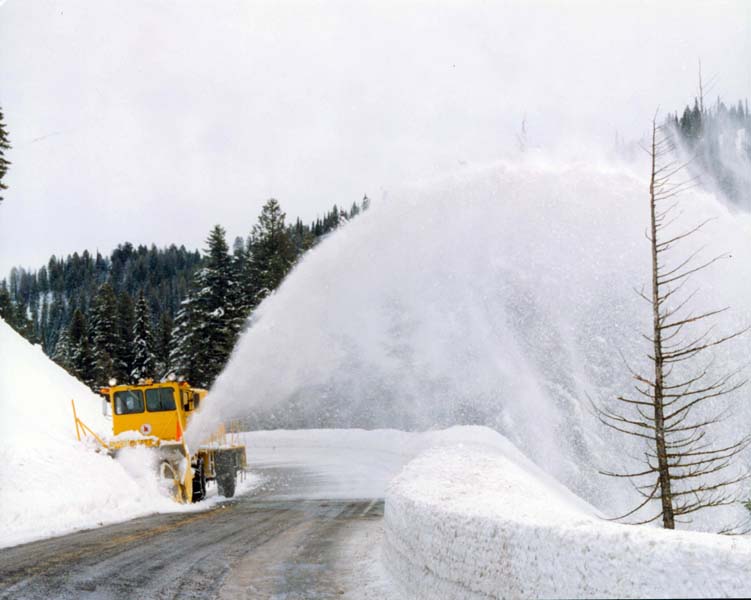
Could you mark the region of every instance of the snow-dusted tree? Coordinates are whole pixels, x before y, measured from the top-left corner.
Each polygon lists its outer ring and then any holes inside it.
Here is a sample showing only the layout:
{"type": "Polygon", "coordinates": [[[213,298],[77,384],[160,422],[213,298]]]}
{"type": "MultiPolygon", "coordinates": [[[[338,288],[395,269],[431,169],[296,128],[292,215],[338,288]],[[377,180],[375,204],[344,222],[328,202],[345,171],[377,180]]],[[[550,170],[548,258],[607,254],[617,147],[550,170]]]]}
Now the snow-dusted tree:
{"type": "Polygon", "coordinates": [[[67,329],[63,328],[60,332],[56,342],[54,350],[51,356],[52,360],[67,371],[71,371],[72,369],[71,350],[69,337],[67,329]]]}
{"type": "Polygon", "coordinates": [[[243,239],[237,236],[234,245],[231,260],[232,278],[232,285],[229,291],[229,304],[232,306],[230,326],[233,332],[233,343],[243,328],[248,315],[248,310],[247,293],[242,284],[247,265],[249,258],[249,251],[243,239]]]}
{"type": "Polygon", "coordinates": [[[91,326],[93,330],[92,343],[95,365],[95,375],[97,382],[104,385],[112,376],[122,383],[127,380],[126,366],[120,357],[120,345],[129,343],[129,340],[122,340],[118,320],[118,314],[117,299],[110,283],[104,283],[99,289],[91,310],[90,316],[91,326]]]}
{"type": "Polygon", "coordinates": [[[689,306],[696,292],[686,293],[685,288],[691,277],[719,260],[722,256],[701,262],[698,251],[685,256],[674,257],[676,248],[704,226],[705,222],[684,230],[675,230],[678,195],[693,184],[692,180],[673,183],[672,179],[685,167],[672,160],[673,145],[670,139],[653,120],[651,142],[647,150],[651,160],[649,198],[650,224],[647,236],[651,250],[651,291],[638,293],[650,305],[652,328],[648,335],[650,373],[632,371],[635,395],[618,397],[620,409],[597,407],[597,414],[602,422],[613,429],[638,438],[643,445],[644,464],[632,472],[606,472],[607,475],[631,479],[644,500],[620,519],[640,515],[637,522],[644,523],[660,520],[665,528],[675,528],[675,524],[689,521],[692,514],[703,509],[740,502],[734,490],[748,475],[733,460],[751,441],[748,436],[738,440],[711,440],[712,429],[726,414],[718,404],[722,397],[739,389],[745,382],[734,373],[716,374],[711,358],[703,359],[707,351],[743,333],[738,331],[714,337],[712,326],[698,332],[692,330],[727,309],[692,311],[689,306]]]}
{"type": "Polygon", "coordinates": [[[141,292],[135,307],[135,323],[133,331],[132,342],[135,350],[134,357],[134,365],[130,375],[133,382],[143,378],[154,378],[156,369],[156,362],[154,354],[154,341],[151,326],[151,318],[148,303],[145,298],[143,292],[141,292]]]}
{"type": "Polygon", "coordinates": [[[167,312],[163,312],[158,325],[155,343],[156,371],[159,378],[165,377],[171,372],[172,368],[170,356],[172,347],[172,333],[174,324],[172,319],[167,312]]]}
{"type": "Polygon", "coordinates": [[[96,384],[94,366],[94,362],[91,350],[85,317],[80,309],[75,309],[68,333],[70,348],[70,362],[72,373],[88,386],[94,389],[96,384]]]}
{"type": "Polygon", "coordinates": [[[175,322],[170,360],[174,372],[196,386],[209,387],[224,366],[231,352],[236,338],[238,309],[235,303],[237,298],[234,266],[226,242],[224,229],[217,225],[211,230],[207,243],[204,266],[195,273],[190,296],[181,303],[175,322]]]}
{"type": "Polygon", "coordinates": [[[292,267],[296,257],[295,249],[285,223],[286,215],[282,211],[278,201],[272,198],[266,202],[259,217],[258,222],[252,229],[249,244],[249,257],[243,280],[243,286],[246,296],[245,312],[249,312],[262,301],[264,297],[276,289],[292,267]]]}
{"type": "Polygon", "coordinates": [[[118,337],[118,344],[115,350],[114,360],[116,365],[118,365],[118,373],[121,377],[116,376],[119,380],[124,381],[129,380],[134,367],[134,357],[135,347],[133,341],[133,332],[135,325],[135,317],[134,304],[131,296],[125,290],[118,296],[117,311],[118,337]]]}
{"type": "Polygon", "coordinates": [[[10,294],[4,279],[0,284],[0,318],[4,320],[8,325],[13,326],[12,321],[14,317],[14,309],[10,294]]]}
{"type": "Polygon", "coordinates": [[[50,357],[55,348],[50,344],[49,333],[49,300],[45,297],[41,297],[41,311],[39,321],[38,331],[36,334],[37,339],[39,339],[45,353],[50,357]]]}
{"type": "Polygon", "coordinates": [[[3,201],[2,192],[7,189],[7,185],[3,181],[8,169],[8,167],[11,163],[5,158],[5,151],[9,150],[11,147],[8,137],[8,135],[4,121],[4,117],[1,107],[0,110],[0,203],[3,201]]]}
{"type": "Polygon", "coordinates": [[[192,326],[194,361],[194,384],[204,387],[209,387],[224,366],[234,346],[237,308],[234,304],[234,271],[223,228],[217,225],[211,230],[207,243],[205,266],[196,273],[194,280],[194,292],[192,300],[192,326]]]}
{"type": "Polygon", "coordinates": [[[195,349],[196,339],[194,333],[193,300],[192,296],[188,296],[181,304],[174,321],[172,332],[171,348],[169,356],[170,371],[177,376],[197,385],[196,358],[197,353],[195,349]]]}

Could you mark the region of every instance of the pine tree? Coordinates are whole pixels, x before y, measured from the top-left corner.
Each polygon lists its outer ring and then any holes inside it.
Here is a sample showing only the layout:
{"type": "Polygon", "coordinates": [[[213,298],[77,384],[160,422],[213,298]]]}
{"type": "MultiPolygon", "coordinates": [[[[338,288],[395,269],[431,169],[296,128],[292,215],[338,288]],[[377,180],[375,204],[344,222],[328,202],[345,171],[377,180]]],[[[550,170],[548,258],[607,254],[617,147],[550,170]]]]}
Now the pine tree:
{"type": "Polygon", "coordinates": [[[134,367],[134,353],[135,349],[133,341],[133,332],[135,325],[135,315],[133,301],[129,293],[124,291],[119,295],[117,311],[118,335],[118,344],[115,350],[114,362],[117,367],[115,377],[123,382],[130,381],[131,373],[134,367]]]}
{"type": "Polygon", "coordinates": [[[38,341],[35,335],[35,329],[33,320],[28,315],[28,306],[22,302],[17,302],[15,305],[15,315],[13,319],[14,327],[17,332],[32,343],[37,343],[38,341]]]}
{"type": "Polygon", "coordinates": [[[156,374],[160,379],[167,376],[171,372],[172,368],[170,356],[172,345],[173,320],[168,313],[164,312],[160,318],[155,342],[156,374]]]}
{"type": "Polygon", "coordinates": [[[68,334],[70,346],[70,358],[71,368],[74,375],[88,386],[94,389],[96,383],[95,376],[94,360],[92,355],[85,317],[80,309],[75,309],[68,334]]]}
{"type": "Polygon", "coordinates": [[[150,309],[142,291],[135,307],[135,323],[132,338],[135,351],[134,356],[133,369],[131,372],[131,377],[134,382],[140,379],[153,378],[156,370],[156,362],[154,352],[154,341],[151,326],[151,322],[150,309]]]}
{"type": "Polygon", "coordinates": [[[239,236],[235,238],[233,245],[233,253],[232,260],[235,273],[244,271],[246,262],[248,258],[248,253],[245,241],[242,237],[239,236]]]}
{"type": "Polygon", "coordinates": [[[212,230],[207,241],[206,258],[205,266],[196,273],[194,280],[195,293],[192,299],[192,315],[191,332],[195,343],[191,344],[193,371],[192,384],[208,388],[222,369],[232,350],[236,336],[236,328],[238,309],[233,303],[235,296],[232,264],[225,239],[225,230],[217,225],[212,230]]]}
{"type": "Polygon", "coordinates": [[[13,327],[13,320],[15,316],[10,294],[7,288],[5,281],[3,280],[0,284],[0,316],[9,326],[13,327]]]}
{"type": "Polygon", "coordinates": [[[95,363],[95,372],[97,381],[105,382],[114,377],[121,382],[126,381],[125,365],[119,354],[122,341],[118,324],[117,301],[113,288],[108,282],[100,287],[92,307],[90,320],[93,331],[92,338],[92,345],[95,363]]]}
{"type": "Polygon", "coordinates": [[[3,181],[8,169],[8,167],[11,163],[5,158],[5,152],[11,148],[4,120],[4,116],[1,107],[0,110],[0,204],[3,200],[2,192],[7,189],[7,185],[3,181]]]}
{"type": "Polygon", "coordinates": [[[272,198],[264,206],[258,220],[251,233],[249,245],[249,258],[243,284],[247,299],[246,310],[252,310],[270,293],[277,288],[291,268],[296,257],[294,246],[285,225],[286,214],[282,212],[279,202],[272,198]]]}
{"type": "MultiPolygon", "coordinates": [[[[48,330],[47,335],[49,340],[48,344],[51,349],[51,354],[53,354],[60,338],[64,334],[67,336],[68,327],[66,323],[66,307],[61,294],[55,291],[50,307],[48,319],[48,330]]],[[[64,368],[68,369],[69,365],[64,368]]]]}
{"type": "Polygon", "coordinates": [[[73,368],[72,365],[72,354],[70,344],[68,331],[63,328],[58,337],[51,358],[56,363],[67,371],[71,372],[73,368]]]}
{"type": "Polygon", "coordinates": [[[336,229],[341,223],[341,217],[339,209],[337,205],[334,205],[329,215],[330,227],[331,230],[336,229]]]}
{"type": "Polygon", "coordinates": [[[231,261],[231,280],[232,284],[229,291],[229,304],[231,308],[230,320],[229,325],[232,331],[233,341],[233,346],[239,333],[243,330],[248,313],[247,308],[246,292],[242,283],[249,258],[248,250],[243,239],[239,237],[235,239],[233,254],[231,261]]]}
{"type": "Polygon", "coordinates": [[[37,337],[42,345],[43,351],[50,356],[54,348],[50,343],[50,339],[48,334],[49,330],[49,308],[50,308],[48,300],[45,297],[42,301],[42,305],[41,314],[39,320],[38,332],[37,337]]]}
{"type": "Polygon", "coordinates": [[[197,341],[194,330],[195,319],[193,315],[193,299],[190,295],[182,301],[176,316],[172,332],[172,345],[169,356],[171,371],[178,377],[198,385],[198,375],[196,367],[196,359],[197,353],[196,349],[197,341]]]}

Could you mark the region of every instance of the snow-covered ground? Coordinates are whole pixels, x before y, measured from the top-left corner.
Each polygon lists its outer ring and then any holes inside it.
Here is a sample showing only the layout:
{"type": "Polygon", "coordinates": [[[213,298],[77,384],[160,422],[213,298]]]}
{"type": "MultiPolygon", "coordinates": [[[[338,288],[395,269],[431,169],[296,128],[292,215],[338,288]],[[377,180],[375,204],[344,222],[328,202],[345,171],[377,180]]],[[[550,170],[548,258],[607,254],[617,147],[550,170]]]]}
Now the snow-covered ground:
{"type": "MultiPolygon", "coordinates": [[[[244,434],[251,467],[289,467],[307,472],[303,486],[275,489],[274,495],[281,498],[330,499],[386,499],[384,524],[365,527],[348,546],[359,573],[362,597],[396,596],[430,598],[477,598],[514,596],[665,596],[750,595],[751,585],[744,572],[751,557],[751,540],[621,525],[602,520],[597,511],[529,460],[508,439],[485,427],[454,427],[440,432],[410,433],[393,430],[336,430],[264,431],[244,434]]],[[[180,506],[160,494],[142,449],[132,449],[114,460],[77,441],[69,401],[74,398],[81,418],[99,432],[109,431],[109,422],[100,414],[101,400],[0,321],[0,422],[2,478],[0,482],[0,547],[156,512],[199,510],[216,504],[217,496],[195,506],[180,506]]],[[[240,493],[261,484],[253,475],[241,485],[240,493]]]]}
{"type": "Polygon", "coordinates": [[[485,427],[455,427],[442,431],[411,433],[393,430],[327,430],[267,431],[244,434],[252,467],[285,467],[305,470],[310,476],[303,487],[275,489],[274,498],[347,499],[386,498],[384,523],[373,523],[354,532],[346,547],[353,563],[351,587],[353,598],[398,598],[599,597],[733,596],[751,594],[745,566],[751,558],[751,541],[744,538],[616,524],[603,519],[598,511],[529,460],[505,437],[485,427]]]}
{"type": "Polygon", "coordinates": [[[751,539],[710,534],[623,525],[602,520],[593,508],[536,467],[500,435],[493,444],[468,444],[431,450],[409,463],[388,489],[385,508],[385,566],[409,598],[474,599],[520,597],[749,597],[751,590],[747,569],[751,556],[751,539]]]}
{"type": "MultiPolygon", "coordinates": [[[[115,460],[76,440],[71,401],[75,400],[79,418],[101,435],[111,430],[110,422],[101,414],[101,399],[45,356],[39,346],[32,346],[0,319],[0,460],[2,475],[0,482],[0,548],[77,530],[125,520],[150,513],[199,510],[209,507],[217,501],[215,494],[206,502],[190,506],[179,505],[159,492],[153,470],[138,449],[129,450],[115,460]]],[[[251,476],[242,485],[239,492],[245,491],[258,482],[251,476]]]]}
{"type": "Polygon", "coordinates": [[[261,431],[244,434],[250,468],[272,466],[304,469],[313,475],[304,489],[292,489],[287,493],[276,493],[275,497],[286,499],[298,499],[302,493],[305,499],[380,499],[384,497],[390,481],[399,474],[404,465],[427,449],[450,446],[471,441],[493,445],[504,439],[486,427],[458,426],[444,430],[424,432],[407,432],[390,429],[376,430],[348,429],[321,429],[261,431]]]}

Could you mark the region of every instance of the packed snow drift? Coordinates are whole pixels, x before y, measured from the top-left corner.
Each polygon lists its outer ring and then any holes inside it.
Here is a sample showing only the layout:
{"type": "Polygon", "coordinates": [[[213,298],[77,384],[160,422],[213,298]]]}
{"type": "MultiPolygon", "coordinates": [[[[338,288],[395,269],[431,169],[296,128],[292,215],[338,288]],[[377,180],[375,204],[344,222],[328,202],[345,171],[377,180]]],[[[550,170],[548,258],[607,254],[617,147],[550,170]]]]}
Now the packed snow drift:
{"type": "Polygon", "coordinates": [[[134,448],[124,451],[115,460],[76,440],[71,400],[75,400],[79,418],[100,435],[111,431],[111,424],[101,413],[101,398],[46,357],[40,347],[32,346],[0,319],[0,463],[3,469],[0,484],[0,548],[75,530],[124,520],[149,513],[197,509],[212,504],[203,502],[192,507],[178,505],[158,489],[155,467],[145,449],[134,448]]]}
{"type": "MultiPolygon", "coordinates": [[[[189,435],[199,437],[221,418],[248,417],[251,428],[342,427],[429,429],[461,424],[484,424],[505,435],[528,457],[590,502],[614,516],[632,507],[637,497],[627,482],[599,476],[598,469],[623,470],[639,464],[633,441],[606,429],[590,413],[590,401],[607,403],[633,388],[627,364],[644,369],[648,349],[640,334],[649,330],[651,312],[633,290],[649,282],[650,255],[644,232],[648,217],[648,182],[629,168],[584,164],[560,165],[533,158],[523,164],[500,164],[392,193],[308,253],[278,290],[259,307],[209,398],[214,409],[200,416],[189,435]]],[[[716,321],[718,334],[751,324],[749,309],[751,246],[748,215],[732,214],[715,197],[694,189],[683,196],[684,222],[691,225],[710,217],[715,220],[685,244],[685,256],[701,245],[707,258],[725,251],[733,256],[697,276],[696,309],[732,307],[716,321]]],[[[710,432],[719,442],[748,433],[751,407],[738,393],[730,400],[734,416],[710,432]]],[[[751,351],[751,335],[717,349],[715,367],[730,371],[744,366],[751,351]]],[[[723,515],[698,516],[691,527],[715,530],[748,514],[738,505],[723,515]]]]}
{"type": "Polygon", "coordinates": [[[421,599],[555,598],[748,597],[751,593],[746,567],[751,559],[751,539],[623,525],[603,521],[592,508],[537,468],[499,435],[495,443],[430,450],[409,464],[390,485],[385,505],[385,567],[405,591],[405,597],[421,599]]]}

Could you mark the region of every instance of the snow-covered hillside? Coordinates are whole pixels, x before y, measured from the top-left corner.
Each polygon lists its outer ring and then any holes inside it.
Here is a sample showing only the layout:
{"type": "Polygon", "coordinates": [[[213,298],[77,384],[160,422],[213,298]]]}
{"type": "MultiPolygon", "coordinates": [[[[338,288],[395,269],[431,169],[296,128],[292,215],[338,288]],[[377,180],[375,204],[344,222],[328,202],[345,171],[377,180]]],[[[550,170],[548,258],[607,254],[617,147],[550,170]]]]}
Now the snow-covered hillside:
{"type": "Polygon", "coordinates": [[[135,450],[116,461],[87,447],[76,439],[71,403],[74,398],[79,417],[98,433],[108,433],[111,424],[101,415],[101,399],[45,356],[40,347],[31,345],[0,319],[0,457],[2,476],[0,480],[0,547],[12,545],[74,530],[123,520],[145,514],[162,511],[187,510],[160,494],[150,467],[135,450]]]}
{"type": "Polygon", "coordinates": [[[385,566],[412,599],[477,600],[492,598],[679,597],[748,597],[751,593],[747,569],[751,556],[751,539],[694,532],[668,531],[656,528],[621,525],[602,520],[592,508],[537,468],[499,435],[494,444],[448,447],[427,452],[409,464],[391,484],[385,506],[385,566]]]}

